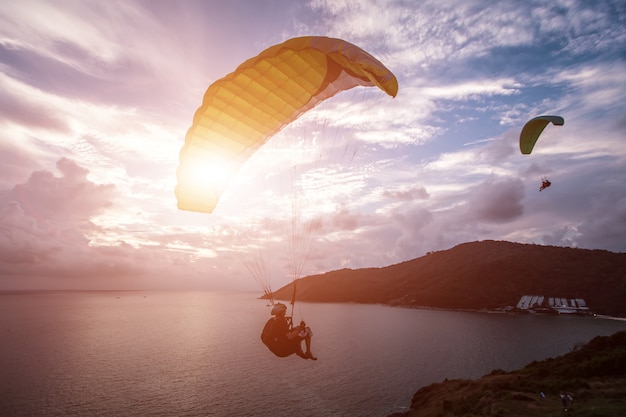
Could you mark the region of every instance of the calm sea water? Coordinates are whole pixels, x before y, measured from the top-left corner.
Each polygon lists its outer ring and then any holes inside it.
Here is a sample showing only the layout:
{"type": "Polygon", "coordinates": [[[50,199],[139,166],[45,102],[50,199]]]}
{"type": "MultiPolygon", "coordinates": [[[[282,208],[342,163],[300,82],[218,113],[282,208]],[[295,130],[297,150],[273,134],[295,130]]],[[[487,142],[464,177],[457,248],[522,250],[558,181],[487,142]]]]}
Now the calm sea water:
{"type": "Polygon", "coordinates": [[[533,361],[564,354],[578,343],[626,329],[626,321],[577,317],[529,316],[405,309],[373,305],[301,303],[296,309],[296,319],[303,318],[314,328],[313,349],[319,361],[303,360],[295,356],[283,359],[274,357],[260,342],[260,332],[270,310],[255,294],[200,292],[30,292],[26,293],[0,293],[0,415],[7,416],[382,416],[407,409],[417,388],[449,378],[477,378],[495,369],[513,370],[533,361]]]}

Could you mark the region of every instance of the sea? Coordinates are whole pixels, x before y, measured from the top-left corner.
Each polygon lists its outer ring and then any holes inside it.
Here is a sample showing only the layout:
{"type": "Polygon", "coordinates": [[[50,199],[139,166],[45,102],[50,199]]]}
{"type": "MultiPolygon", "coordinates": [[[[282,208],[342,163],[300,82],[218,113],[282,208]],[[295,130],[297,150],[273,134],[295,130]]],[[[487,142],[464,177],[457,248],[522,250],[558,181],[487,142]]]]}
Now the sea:
{"type": "Polygon", "coordinates": [[[596,317],[500,314],[402,308],[377,305],[321,303],[297,303],[293,313],[296,321],[304,319],[314,332],[312,350],[319,360],[304,360],[294,355],[278,359],[259,341],[262,328],[271,310],[257,294],[221,292],[76,291],[72,292],[0,292],[0,415],[13,417],[94,416],[144,417],[181,416],[384,416],[409,409],[412,396],[421,387],[447,379],[480,377],[496,369],[510,371],[535,361],[564,354],[596,337],[626,330],[626,321],[596,317]]]}

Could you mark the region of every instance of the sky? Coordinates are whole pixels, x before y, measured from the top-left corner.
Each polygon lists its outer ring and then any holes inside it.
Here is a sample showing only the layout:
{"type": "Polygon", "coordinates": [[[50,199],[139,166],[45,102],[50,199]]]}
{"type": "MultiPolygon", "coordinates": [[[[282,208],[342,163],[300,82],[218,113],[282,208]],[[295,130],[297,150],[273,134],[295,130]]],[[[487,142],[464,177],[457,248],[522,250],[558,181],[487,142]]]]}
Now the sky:
{"type": "Polygon", "coordinates": [[[345,268],[384,267],[468,242],[486,239],[626,252],[626,3],[622,0],[493,1],[489,0],[318,0],[200,1],[128,0],[123,2],[25,0],[0,3],[0,290],[35,289],[201,289],[257,291],[268,282],[275,290],[297,277],[345,268]],[[228,186],[213,214],[179,211],[174,193],[179,150],[208,86],[263,50],[291,38],[309,35],[335,37],[351,42],[372,54],[397,76],[400,93],[393,99],[376,89],[361,87],[340,94],[308,112],[273,138],[247,161],[228,186]],[[564,126],[548,126],[530,156],[519,153],[519,134],[526,120],[546,113],[564,117],[564,126]],[[538,192],[543,176],[552,182],[551,188],[538,192]]]}

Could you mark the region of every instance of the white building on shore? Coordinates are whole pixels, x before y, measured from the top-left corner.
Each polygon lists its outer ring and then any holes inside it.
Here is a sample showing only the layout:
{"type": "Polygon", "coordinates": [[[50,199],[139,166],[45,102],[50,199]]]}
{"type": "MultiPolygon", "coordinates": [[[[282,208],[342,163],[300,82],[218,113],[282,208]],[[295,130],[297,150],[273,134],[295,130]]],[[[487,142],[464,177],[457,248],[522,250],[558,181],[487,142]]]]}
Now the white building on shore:
{"type": "Polygon", "coordinates": [[[586,301],[582,298],[547,297],[538,295],[523,295],[518,302],[515,309],[531,312],[551,312],[561,314],[588,314],[589,310],[586,301]]]}

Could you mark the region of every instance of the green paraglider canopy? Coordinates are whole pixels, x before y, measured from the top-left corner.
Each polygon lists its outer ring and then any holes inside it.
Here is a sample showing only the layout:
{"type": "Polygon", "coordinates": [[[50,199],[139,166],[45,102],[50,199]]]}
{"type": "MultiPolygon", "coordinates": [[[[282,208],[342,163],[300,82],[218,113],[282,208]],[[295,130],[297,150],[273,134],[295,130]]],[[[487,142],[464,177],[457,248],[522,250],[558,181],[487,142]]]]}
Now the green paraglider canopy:
{"type": "Polygon", "coordinates": [[[552,123],[559,126],[564,125],[564,119],[560,116],[555,116],[545,115],[536,117],[528,121],[523,128],[520,135],[520,149],[522,154],[530,154],[532,151],[534,146],[542,132],[549,123],[552,123]]]}

